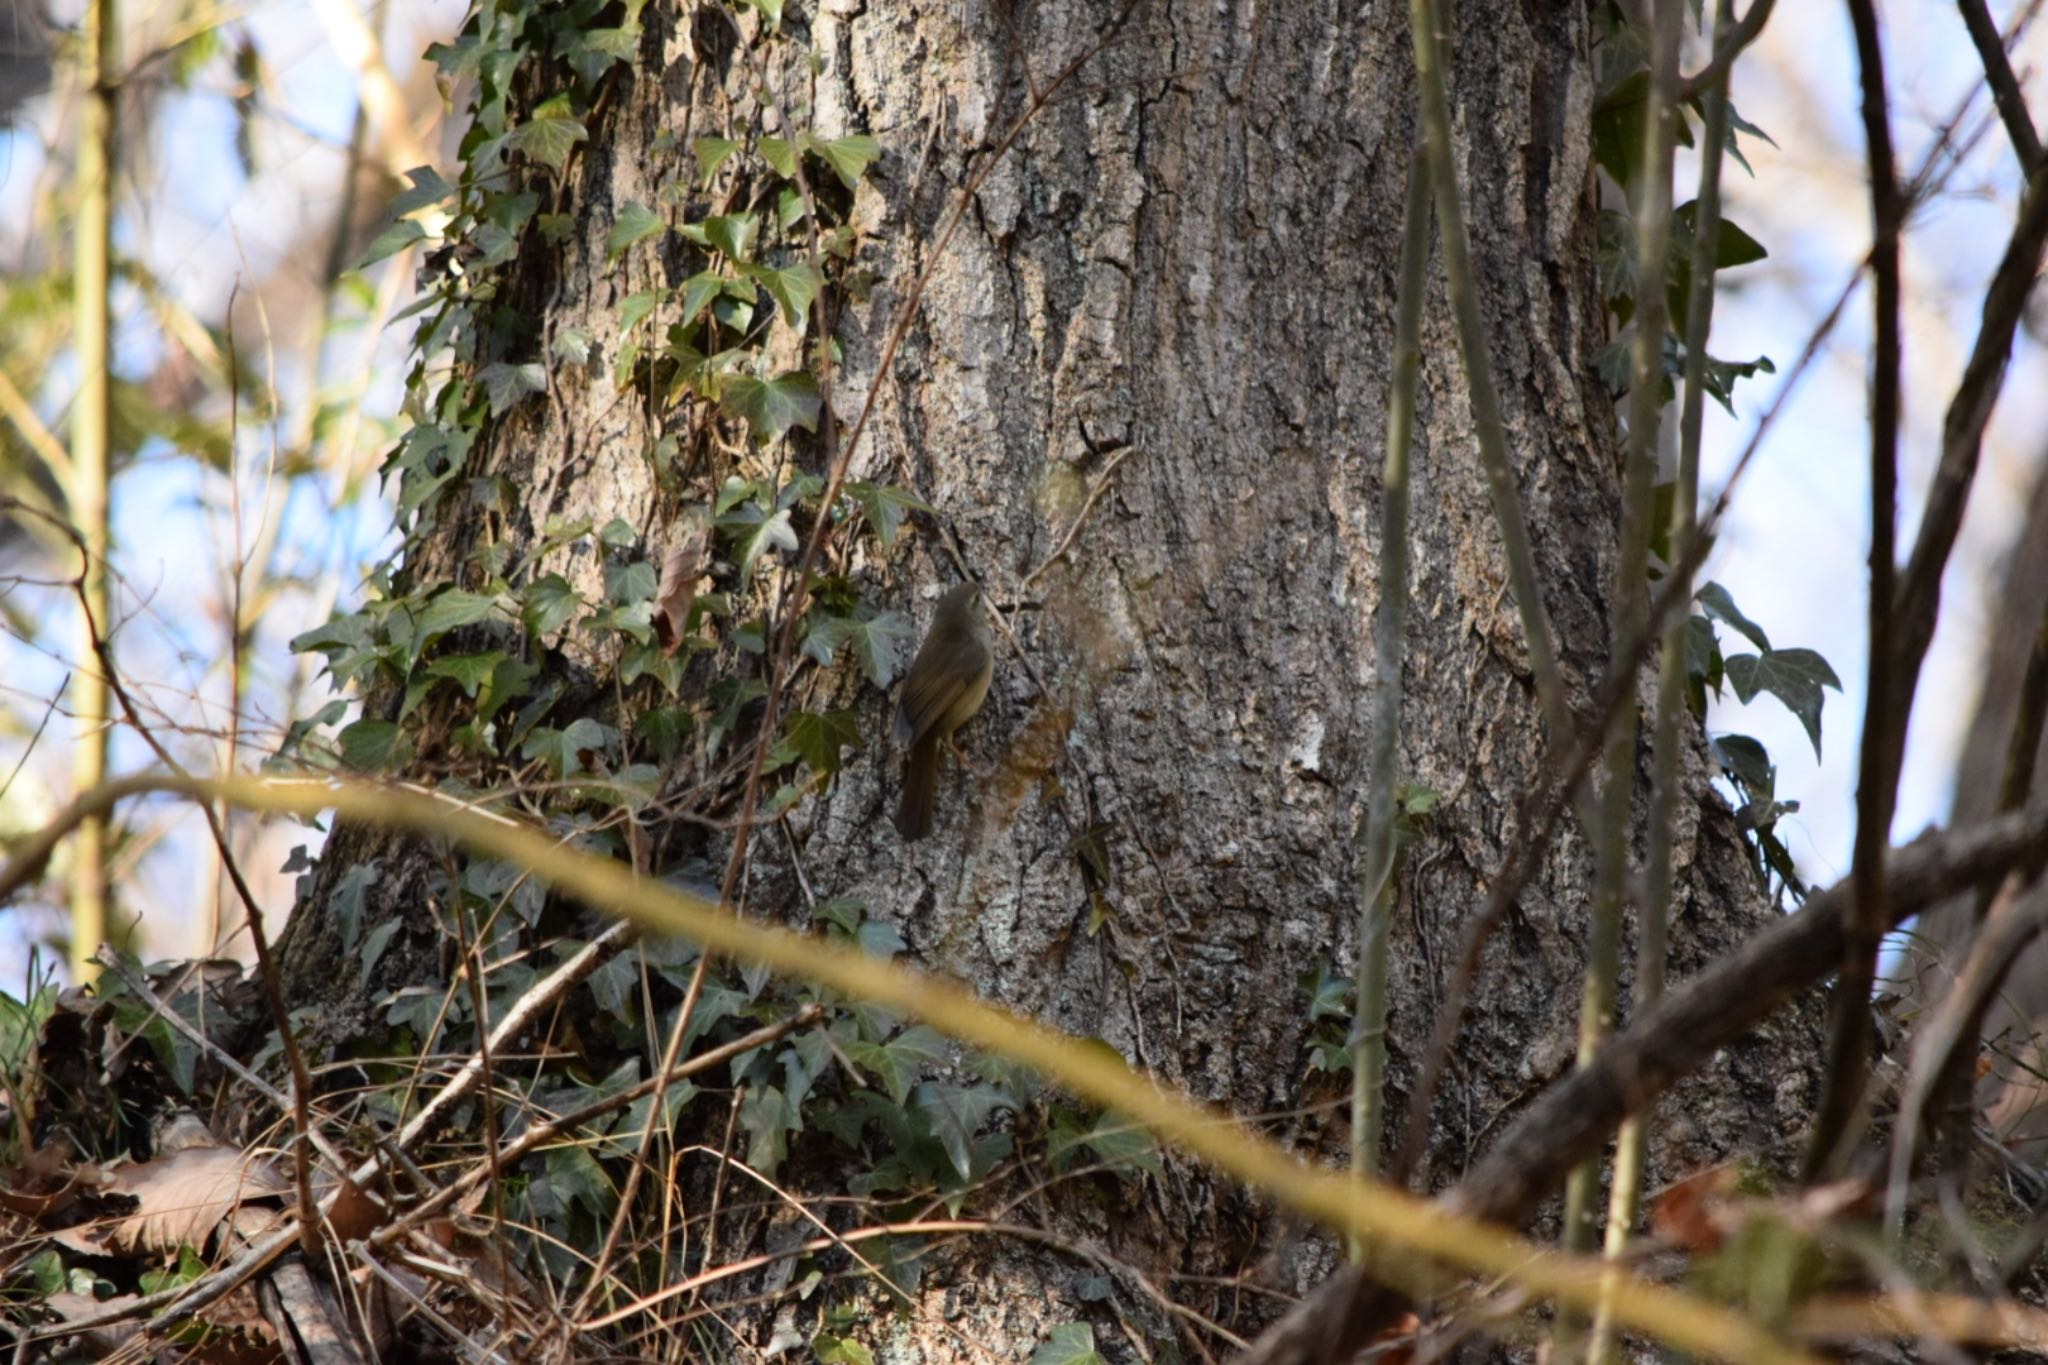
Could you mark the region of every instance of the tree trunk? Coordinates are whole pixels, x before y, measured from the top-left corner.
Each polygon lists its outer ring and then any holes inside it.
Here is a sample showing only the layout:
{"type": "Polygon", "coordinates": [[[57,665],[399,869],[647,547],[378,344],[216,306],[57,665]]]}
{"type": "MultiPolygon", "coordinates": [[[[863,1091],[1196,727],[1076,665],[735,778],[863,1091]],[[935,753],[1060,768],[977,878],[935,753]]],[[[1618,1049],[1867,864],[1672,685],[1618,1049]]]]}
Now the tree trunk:
{"type": "MultiPolygon", "coordinates": [[[[849,666],[802,675],[801,705],[857,709],[862,742],[834,783],[755,837],[740,896],[747,914],[801,924],[810,902],[852,895],[901,932],[913,962],[1078,1035],[1095,1036],[1174,1083],[1333,1160],[1345,1146],[1337,1083],[1309,1070],[1306,972],[1350,968],[1378,561],[1378,487],[1403,189],[1416,130],[1407,21],[1399,6],[1194,5],[1144,0],[997,162],[945,252],[933,245],[947,205],[1046,81],[1106,32],[1106,7],[824,4],[784,17],[823,67],[763,43],[769,85],[827,135],[871,131],[883,148],[859,257],[879,283],[835,320],[845,358],[830,391],[841,433],[880,384],[853,476],[904,485],[933,507],[891,555],[841,564],[867,593],[926,622],[936,590],[957,580],[945,533],[1009,626],[986,707],[959,735],[979,778],[942,756],[936,832],[907,846],[891,826],[901,755],[889,739],[893,702],[849,666]],[[897,363],[876,373],[890,321],[922,270],[932,272],[897,363]]],[[[1595,285],[1588,20],[1583,5],[1466,6],[1450,63],[1458,158],[1509,434],[1568,680],[1582,701],[1604,666],[1619,487],[1614,409],[1590,362],[1608,336],[1595,285]]],[[[467,470],[507,479],[526,501],[499,514],[452,500],[407,557],[413,582],[475,580],[466,558],[487,533],[522,549],[552,517],[625,520],[656,564],[683,510],[732,472],[730,454],[709,458],[664,492],[646,452],[693,420],[611,387],[621,300],[698,268],[681,239],[607,265],[606,236],[622,206],[700,183],[690,140],[774,128],[726,21],[655,2],[633,73],[618,72],[554,203],[577,227],[559,249],[529,233],[499,295],[539,330],[479,359],[531,360],[567,328],[585,328],[603,356],[589,371],[551,361],[550,389],[486,425],[467,470]]],[[[1538,775],[1543,730],[1474,441],[1462,368],[1437,274],[1425,315],[1402,773],[1443,798],[1408,858],[1393,940],[1391,1043],[1395,1126],[1467,921],[1515,838],[1517,802],[1538,775]]],[[[1433,1179],[1453,1178],[1515,1109],[1571,1064],[1591,874],[1587,839],[1570,829],[1492,946],[1434,1120],[1433,1179]]],[[[1174,1162],[1114,1211],[1076,1199],[1031,1212],[1069,1240],[1098,1243],[1207,1316],[1250,1333],[1269,1309],[1167,1274],[1252,1277],[1287,1294],[1306,1290],[1334,1264],[1331,1247],[1205,1171],[1174,1162]]],[[[993,1238],[934,1268],[892,1340],[927,1359],[1023,1359],[1053,1323],[1092,1316],[1111,1354],[1113,1315],[1162,1340],[1176,1328],[1119,1278],[1109,1314],[1083,1301],[1094,1267],[1060,1250],[993,1238]]],[[[1729,1052],[1658,1115],[1652,1180],[1798,1134],[1815,1090],[1816,1020],[1810,1011],[1729,1052]]],[[[357,1018],[374,1012],[338,953],[331,896],[348,869],[380,858],[365,915],[409,917],[377,992],[451,968],[432,919],[439,865],[416,844],[345,829],[302,898],[287,948],[296,990],[357,1018]]],[[[1696,754],[1678,832],[1673,979],[1689,975],[1772,915],[1696,754]]],[[[588,684],[562,702],[627,730],[640,693],[605,681],[603,652],[571,638],[560,649],[588,684]]],[[[656,830],[657,871],[702,856],[715,882],[730,836],[680,821],[656,830]]],[[[692,665],[692,689],[760,663],[728,647],[692,665]]],[[[551,560],[595,598],[600,568],[588,554],[551,560]]],[[[790,457],[822,475],[820,444],[801,438],[790,457]]],[[[715,814],[735,817],[736,780],[728,765],[715,814]]],[[[746,718],[723,759],[752,743],[746,718]]],[[[703,217],[699,195],[671,219],[703,217]]]]}

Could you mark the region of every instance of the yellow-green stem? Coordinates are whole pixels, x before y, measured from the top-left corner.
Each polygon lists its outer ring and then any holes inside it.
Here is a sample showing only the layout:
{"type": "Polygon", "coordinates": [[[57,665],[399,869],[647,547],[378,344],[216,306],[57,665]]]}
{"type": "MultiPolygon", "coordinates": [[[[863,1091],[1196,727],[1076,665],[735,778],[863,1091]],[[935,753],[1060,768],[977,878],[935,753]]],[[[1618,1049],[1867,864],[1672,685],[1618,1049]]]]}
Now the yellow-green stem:
{"type": "MultiPolygon", "coordinates": [[[[1419,340],[1421,301],[1426,284],[1430,219],[1428,171],[1421,147],[1412,158],[1406,194],[1402,254],[1381,493],[1382,527],[1368,798],[1363,825],[1356,1008],[1353,1038],[1352,1166],[1366,1176],[1378,1172],[1385,1111],[1387,935],[1395,895],[1396,777],[1401,707],[1408,564],[1409,467],[1420,356],[1419,340]]],[[[1363,1247],[1353,1242],[1353,1259],[1362,1259],[1363,1247]]]]}
{"type": "MultiPolygon", "coordinates": [[[[111,212],[117,131],[114,45],[117,17],[114,0],[89,0],[83,43],[89,81],[82,114],[76,166],[77,220],[74,238],[75,348],[80,381],[72,419],[73,486],[68,490],[73,516],[85,546],[83,609],[71,704],[77,733],[73,767],[73,790],[83,793],[100,785],[106,772],[109,689],[93,644],[99,632],[110,628],[108,571],[110,394],[109,375],[109,317],[111,212]]],[[[108,822],[100,816],[81,824],[73,845],[70,964],[73,982],[89,981],[98,973],[93,958],[106,934],[108,822]]]]}

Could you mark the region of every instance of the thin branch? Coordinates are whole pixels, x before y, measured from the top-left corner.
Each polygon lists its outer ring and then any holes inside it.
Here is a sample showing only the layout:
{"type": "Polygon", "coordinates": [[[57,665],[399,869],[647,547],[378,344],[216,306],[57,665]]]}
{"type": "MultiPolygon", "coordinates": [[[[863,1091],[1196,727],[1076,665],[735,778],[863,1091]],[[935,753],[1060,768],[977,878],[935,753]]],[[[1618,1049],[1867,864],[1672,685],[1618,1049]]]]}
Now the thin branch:
{"type": "MultiPolygon", "coordinates": [[[[1246,1131],[1234,1119],[1158,1083],[1120,1058],[1037,1021],[984,1002],[964,988],[858,952],[744,918],[700,896],[642,878],[610,859],[569,849],[519,824],[414,785],[248,778],[211,781],[149,775],[113,781],[82,795],[44,827],[20,840],[18,858],[0,870],[0,901],[80,822],[135,797],[162,791],[200,802],[225,797],[244,809],[369,821],[456,840],[476,853],[533,870],[558,890],[640,926],[696,940],[702,950],[730,954],[920,1018],[946,1034],[1045,1073],[1080,1098],[1115,1108],[1224,1173],[1260,1188],[1278,1203],[1349,1234],[1371,1239],[1389,1254],[1374,1267],[1419,1287],[1440,1284],[1439,1263],[1509,1279],[1533,1295],[1587,1307],[1598,1290],[1599,1266],[1582,1258],[1548,1254],[1502,1229],[1453,1217],[1396,1188],[1327,1170],[1246,1131]]],[[[1696,1354],[1764,1364],[1813,1360],[1741,1314],[1639,1279],[1617,1300],[1617,1316],[1627,1327],[1696,1354]]],[[[297,1239],[295,1220],[239,1257],[222,1279],[252,1275],[297,1239]]],[[[210,1277],[151,1324],[154,1331],[187,1317],[194,1302],[226,1291],[210,1277]]],[[[357,1185],[374,1179],[380,1167],[372,1160],[357,1185]]]]}
{"type": "Polygon", "coordinates": [[[1434,0],[1410,0],[1410,25],[1421,112],[1447,283],[1469,386],[1470,407],[1492,507],[1543,713],[1553,739],[1572,733],[1572,718],[1550,620],[1542,599],[1533,553],[1520,502],[1515,465],[1507,443],[1456,173],[1443,62],[1447,47],[1434,0]]]}
{"type": "Polygon", "coordinates": [[[2042,163],[2042,147],[2008,57],[2003,39],[1983,0],[1958,0],[1958,7],[1984,68],[1988,83],[1994,94],[1997,108],[2019,160],[2023,173],[2030,173],[2042,163]]]}
{"type": "MultiPolygon", "coordinates": [[[[87,0],[79,54],[89,78],[78,137],[75,176],[78,200],[73,238],[74,350],[80,381],[72,412],[71,455],[74,477],[65,494],[81,535],[81,636],[96,642],[112,614],[109,574],[112,415],[110,313],[112,212],[120,142],[118,107],[120,73],[116,49],[120,28],[115,0],[87,0]]],[[[108,889],[106,858],[110,828],[100,820],[82,825],[73,852],[70,961],[73,982],[87,984],[95,973],[94,956],[106,932],[108,889]]],[[[79,736],[73,756],[73,792],[89,791],[104,779],[107,765],[109,704],[105,674],[81,669],[74,676],[73,712],[79,736]]]]}
{"type": "MultiPolygon", "coordinates": [[[[812,1003],[786,1019],[756,1029],[738,1039],[697,1054],[664,1071],[613,1094],[603,1096],[566,1113],[531,1122],[497,1154],[499,1167],[509,1166],[523,1156],[597,1118],[630,1105],[676,1082],[715,1068],[748,1051],[771,1044],[823,1018],[823,1006],[812,1003]]],[[[369,1241],[379,1249],[392,1245],[416,1226],[490,1179],[491,1165],[479,1162],[459,1177],[375,1232],[369,1241]]]]}
{"type": "MultiPolygon", "coordinates": [[[[1579,1154],[1600,1142],[1608,1128],[1647,1103],[1837,965],[1854,899],[1852,879],[1817,893],[1798,912],[1783,918],[1674,992],[1604,1050],[1596,1066],[1552,1088],[1536,1101],[1455,1189],[1450,1206],[1488,1218],[1515,1219],[1528,1215],[1556,1175],[1579,1154]]],[[[1929,836],[1894,852],[1888,860],[1890,928],[1948,895],[1995,880],[2039,853],[2039,841],[2048,835],[2048,805],[1955,831],[1929,836]]]]}
{"type": "Polygon", "coordinates": [[[1853,868],[1856,907],[1833,1000],[1825,1084],[1803,1164],[1810,1181],[1839,1167],[1866,1087],[1872,1023],[1869,1003],[1886,915],[1884,861],[1889,844],[1909,705],[1893,694],[1898,678],[1893,631],[1901,366],[1899,238],[1906,206],[1897,181],[1890,131],[1882,46],[1873,0],[1847,0],[1859,57],[1861,112],[1866,137],[1873,237],[1870,258],[1873,273],[1875,348],[1871,403],[1870,489],[1871,542],[1868,579],[1866,699],[1860,749],[1853,868]]]}
{"type": "Polygon", "coordinates": [[[1917,1030],[1906,1082],[1901,1093],[1888,1174],[1885,1225],[1888,1243],[1896,1253],[1903,1235],[1907,1197],[1921,1116],[1928,1111],[1943,1081],[1955,1072],[1955,1064],[1973,1058],[1982,1017],[1996,996],[2019,953],[2033,941],[2048,920],[2048,896],[2038,890],[2023,896],[2027,872],[2017,871],[2007,877],[1974,935],[1966,962],[1939,1005],[1917,1030]]]}
{"type": "Polygon", "coordinates": [[[1690,101],[1717,87],[1725,89],[1725,82],[1734,61],[1759,35],[1773,8],[1774,0],[1752,0],[1752,4],[1739,21],[1725,30],[1718,20],[1716,25],[1717,43],[1710,62],[1694,75],[1679,81],[1675,97],[1681,103],[1690,101]]]}
{"type": "MultiPolygon", "coordinates": [[[[1944,1137],[1944,1178],[1959,1190],[1967,1175],[1976,1105],[1974,1064],[1980,1049],[1982,1023],[1989,998],[1965,1016],[1961,1034],[1949,1045],[1942,1071],[1930,1092],[1917,1104],[1902,1103],[1894,1128],[1894,1157],[1903,1146],[1907,1170],[1920,1129],[1938,1130],[1944,1137]]],[[[2048,605],[2044,605],[2021,685],[1994,810],[2001,814],[2023,808],[2031,791],[2044,728],[2048,728],[2048,605]]],[[[1991,896],[1981,892],[1973,908],[1974,938],[1980,940],[1989,931],[1994,909],[1991,896]]],[[[1950,987],[1950,997],[1963,988],[1960,978],[1950,987]]]]}
{"type": "Polygon", "coordinates": [[[1085,524],[1094,506],[1108,487],[1117,468],[1136,447],[1125,444],[1112,455],[1094,481],[1071,525],[1058,544],[1035,569],[1026,575],[1019,586],[1020,594],[1028,593],[1034,583],[1067,552],[1085,524]]]}
{"type": "Polygon", "coordinates": [[[1985,296],[1980,330],[1944,420],[1942,452],[1914,548],[1898,590],[1895,610],[1898,620],[1897,701],[1902,715],[1910,709],[1920,666],[1933,633],[1938,606],[1940,580],[1960,526],[1963,509],[1981,456],[1982,440],[2006,374],[2015,332],[2030,297],[2048,239],[2048,166],[2035,168],[2023,193],[2017,223],[1985,296]]]}
{"type": "Polygon", "coordinates": [[[1353,1069],[1351,1163],[1355,1170],[1369,1174],[1378,1171],[1385,1110],[1388,927],[1394,899],[1396,804],[1409,564],[1408,525],[1411,452],[1420,361],[1420,317],[1429,257],[1430,187],[1424,148],[1416,147],[1411,154],[1406,196],[1381,491],[1381,536],[1366,810],[1360,824],[1362,879],[1359,888],[1353,1069]]]}
{"type": "MultiPolygon", "coordinates": [[[[1678,989],[1605,1046],[1594,1064],[1545,1091],[1438,1204],[1463,1214],[1511,1224],[1528,1217],[1570,1167],[1599,1147],[1622,1118],[1641,1109],[1838,966],[1853,898],[1849,881],[1812,895],[1805,904],[1678,989]]],[[[2048,833],[2048,804],[1959,830],[1927,836],[1893,853],[1888,871],[1890,913],[1902,920],[1959,891],[1994,881],[2037,854],[2048,833]]],[[[1343,1360],[1406,1303],[1403,1294],[1349,1268],[1329,1279],[1256,1342],[1237,1365],[1324,1365],[1343,1360]]]]}

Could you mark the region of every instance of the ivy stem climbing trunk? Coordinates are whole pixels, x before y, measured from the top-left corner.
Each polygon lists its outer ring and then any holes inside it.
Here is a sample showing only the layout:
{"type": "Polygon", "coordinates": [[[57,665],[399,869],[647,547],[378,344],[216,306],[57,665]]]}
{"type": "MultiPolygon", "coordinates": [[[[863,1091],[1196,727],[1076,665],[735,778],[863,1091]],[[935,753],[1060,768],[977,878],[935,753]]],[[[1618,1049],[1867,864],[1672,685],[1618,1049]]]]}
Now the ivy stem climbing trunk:
{"type": "MultiPolygon", "coordinates": [[[[1635,1016],[1640,1017],[1663,995],[1673,883],[1672,826],[1680,791],[1680,757],[1685,743],[1687,611],[1670,612],[1662,636],[1653,742],[1651,805],[1645,849],[1644,901],[1639,910],[1637,967],[1634,988],[1635,1016]]],[[[1719,182],[1729,122],[1725,74],[1705,92],[1700,165],[1685,325],[1685,369],[1677,479],[1669,541],[1675,566],[1691,562],[1686,552],[1694,537],[1708,337],[1710,333],[1720,211],[1719,182]]],[[[1603,1250],[1610,1265],[1606,1284],[1613,1284],[1640,1206],[1650,1114],[1632,1114],[1619,1131],[1603,1250]]],[[[1596,1363],[1612,1359],[1615,1328],[1604,1285],[1590,1355],[1596,1363]]],[[[1733,25],[1733,0],[1718,0],[1714,29],[1717,42],[1733,25]]]]}
{"type": "MultiPolygon", "coordinates": [[[[1412,158],[1406,192],[1397,314],[1381,493],[1381,536],[1367,807],[1361,823],[1363,878],[1360,886],[1356,1021],[1353,1036],[1352,1167],[1363,1175],[1377,1174],[1385,1115],[1388,928],[1395,896],[1396,789],[1408,586],[1409,471],[1420,357],[1419,339],[1421,302],[1426,284],[1430,224],[1429,179],[1423,148],[1417,147],[1412,158]]],[[[1363,1249],[1353,1241],[1352,1258],[1361,1259],[1363,1249]]]]}
{"type": "MultiPolygon", "coordinates": [[[[1654,282],[1637,288],[1626,444],[1624,452],[1620,546],[1612,595],[1610,676],[1635,669],[1626,645],[1640,636],[1647,613],[1647,554],[1657,432],[1662,401],[1662,344],[1666,321],[1663,261],[1667,260],[1670,230],[1675,73],[1681,16],[1680,0],[1662,0],[1653,8],[1648,103],[1641,162],[1633,185],[1638,280],[1654,282]]],[[[1577,1064],[1586,1068],[1612,1029],[1618,976],[1621,923],[1628,881],[1629,832],[1638,723],[1637,707],[1626,698],[1607,721],[1602,758],[1601,817],[1595,835],[1597,862],[1578,1035],[1577,1064]]],[[[1582,1252],[1592,1246],[1597,1230],[1592,1217],[1601,1179],[1598,1160],[1586,1160],[1573,1169],[1567,1184],[1564,1232],[1565,1248],[1582,1252]]],[[[1553,1359],[1575,1359],[1581,1324],[1575,1315],[1558,1315],[1553,1359]]]]}
{"type": "MultiPolygon", "coordinates": [[[[73,785],[76,792],[90,791],[102,782],[106,771],[109,692],[96,643],[111,623],[108,569],[110,398],[109,371],[109,310],[111,210],[117,147],[115,37],[118,18],[115,0],[91,0],[86,9],[84,43],[90,89],[83,105],[76,166],[77,214],[73,269],[75,298],[75,347],[80,379],[72,419],[72,513],[83,540],[83,612],[72,702],[78,737],[74,752],[73,785]]],[[[107,819],[102,815],[83,822],[75,839],[72,873],[70,967],[74,983],[90,981],[99,971],[93,958],[107,932],[107,819]]]]}

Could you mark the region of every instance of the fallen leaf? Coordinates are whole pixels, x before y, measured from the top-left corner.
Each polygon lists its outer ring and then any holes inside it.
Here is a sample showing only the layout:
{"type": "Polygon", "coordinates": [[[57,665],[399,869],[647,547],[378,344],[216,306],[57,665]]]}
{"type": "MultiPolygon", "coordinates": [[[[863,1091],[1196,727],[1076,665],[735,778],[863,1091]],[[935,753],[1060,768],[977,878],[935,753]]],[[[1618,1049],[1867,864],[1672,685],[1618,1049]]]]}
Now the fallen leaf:
{"type": "Polygon", "coordinates": [[[81,1224],[52,1234],[63,1245],[90,1255],[125,1255],[143,1251],[170,1251],[185,1245],[201,1250],[211,1235],[246,1198],[274,1197],[289,1184],[266,1159],[223,1146],[187,1146],[155,1159],[126,1166],[116,1172],[105,1193],[135,1199],[135,1208],[121,1216],[81,1224]]]}
{"type": "Polygon", "coordinates": [[[1649,1218],[1652,1233],[1668,1244],[1696,1255],[1716,1249],[1724,1242],[1731,1228],[1729,1201],[1741,1176],[1740,1168],[1733,1161],[1698,1171],[1677,1181],[1652,1197],[1649,1218]]]}

